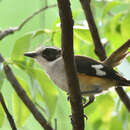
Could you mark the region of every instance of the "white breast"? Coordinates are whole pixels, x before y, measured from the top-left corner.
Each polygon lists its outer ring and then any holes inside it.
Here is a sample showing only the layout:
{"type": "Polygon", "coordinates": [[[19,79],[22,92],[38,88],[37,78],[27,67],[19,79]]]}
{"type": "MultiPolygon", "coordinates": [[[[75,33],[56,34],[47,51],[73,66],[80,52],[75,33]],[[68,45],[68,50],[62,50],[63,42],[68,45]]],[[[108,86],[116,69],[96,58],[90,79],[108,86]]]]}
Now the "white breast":
{"type": "MultiPolygon", "coordinates": [[[[53,62],[50,62],[48,63],[45,61],[41,63],[41,61],[39,62],[43,67],[46,71],[53,82],[59,87],[65,91],[69,92],[68,91],[68,89],[67,80],[64,68],[64,62],[62,58],[61,57],[59,58],[53,62]]],[[[87,82],[85,78],[85,80],[83,80],[86,76],[84,78],[80,79],[80,77],[81,76],[77,77],[81,80],[79,81],[80,87],[80,88],[82,92],[90,90],[89,91],[96,89],[95,88],[95,87],[97,88],[98,87],[102,89],[102,90],[106,89],[105,90],[112,86],[113,86],[113,82],[109,84],[106,80],[101,81],[103,82],[98,82],[100,81],[100,77],[99,80],[93,81],[91,79],[91,84],[88,78],[87,82]]],[[[92,67],[96,69],[97,75],[105,75],[104,71],[101,70],[102,66],[98,66],[94,65],[92,67]]]]}
{"type": "Polygon", "coordinates": [[[59,58],[55,61],[50,63],[50,69],[48,69],[47,73],[49,74],[50,78],[54,81],[56,85],[65,91],[68,91],[67,80],[65,73],[64,67],[64,63],[62,58],[59,58]]]}

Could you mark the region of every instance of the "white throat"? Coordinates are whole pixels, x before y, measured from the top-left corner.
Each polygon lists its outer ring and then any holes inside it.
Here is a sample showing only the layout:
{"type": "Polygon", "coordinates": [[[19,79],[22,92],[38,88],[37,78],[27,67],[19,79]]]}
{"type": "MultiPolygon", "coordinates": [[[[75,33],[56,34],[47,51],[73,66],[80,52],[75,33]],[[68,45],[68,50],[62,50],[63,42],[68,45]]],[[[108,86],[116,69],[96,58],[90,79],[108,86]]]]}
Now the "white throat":
{"type": "Polygon", "coordinates": [[[43,58],[39,56],[40,57],[36,57],[38,58],[36,59],[38,63],[42,66],[49,76],[55,83],[56,85],[60,87],[64,90],[67,91],[68,89],[66,76],[64,68],[64,62],[62,57],[60,57],[55,60],[50,62],[45,59],[43,59],[43,58]]]}
{"type": "Polygon", "coordinates": [[[56,62],[60,59],[61,61],[62,57],[60,57],[53,61],[48,61],[44,58],[42,56],[38,56],[36,59],[36,60],[44,69],[47,73],[54,67],[56,62]]]}

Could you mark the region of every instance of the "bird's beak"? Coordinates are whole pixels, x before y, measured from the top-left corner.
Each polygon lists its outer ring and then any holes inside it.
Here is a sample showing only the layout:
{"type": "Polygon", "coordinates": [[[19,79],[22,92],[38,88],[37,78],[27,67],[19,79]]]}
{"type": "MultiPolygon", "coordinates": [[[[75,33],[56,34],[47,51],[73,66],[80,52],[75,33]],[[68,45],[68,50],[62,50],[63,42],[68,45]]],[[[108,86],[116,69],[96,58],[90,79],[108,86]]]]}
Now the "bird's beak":
{"type": "Polygon", "coordinates": [[[23,56],[32,57],[30,58],[34,58],[38,55],[37,54],[36,52],[27,52],[23,54],[25,55],[23,56]]]}

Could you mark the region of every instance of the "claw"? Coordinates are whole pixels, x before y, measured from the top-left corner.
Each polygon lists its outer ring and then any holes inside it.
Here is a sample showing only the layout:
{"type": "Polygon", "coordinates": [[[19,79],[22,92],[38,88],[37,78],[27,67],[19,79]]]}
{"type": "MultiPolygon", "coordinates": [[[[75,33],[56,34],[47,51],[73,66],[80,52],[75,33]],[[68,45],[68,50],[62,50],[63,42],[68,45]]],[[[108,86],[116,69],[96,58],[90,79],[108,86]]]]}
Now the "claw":
{"type": "Polygon", "coordinates": [[[72,115],[69,115],[70,121],[71,119],[71,124],[73,124],[72,115]]]}
{"type": "MultiPolygon", "coordinates": [[[[71,122],[72,125],[73,123],[72,115],[69,115],[71,122]]],[[[87,121],[88,119],[88,118],[84,113],[84,117],[87,121]]]]}
{"type": "Polygon", "coordinates": [[[84,113],[84,117],[87,121],[88,119],[88,118],[84,113]]]}
{"type": "Polygon", "coordinates": [[[85,97],[82,97],[82,101],[83,103],[81,104],[86,104],[86,102],[87,102],[85,97]]]}
{"type": "Polygon", "coordinates": [[[69,93],[67,93],[68,98],[67,96],[67,101],[71,100],[70,99],[69,93]]]}
{"type": "Polygon", "coordinates": [[[83,108],[87,107],[89,105],[94,102],[95,97],[92,95],[93,96],[89,96],[89,100],[85,105],[84,103],[83,108]]]}

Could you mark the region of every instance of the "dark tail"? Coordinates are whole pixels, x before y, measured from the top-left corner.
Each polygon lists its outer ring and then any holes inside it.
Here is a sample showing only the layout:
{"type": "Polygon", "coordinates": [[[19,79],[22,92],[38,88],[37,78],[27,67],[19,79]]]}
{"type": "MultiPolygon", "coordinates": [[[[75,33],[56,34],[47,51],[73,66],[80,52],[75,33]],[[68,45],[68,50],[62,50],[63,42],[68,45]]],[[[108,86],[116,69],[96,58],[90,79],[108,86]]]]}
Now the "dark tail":
{"type": "Polygon", "coordinates": [[[130,86],[130,80],[124,79],[122,80],[120,80],[118,84],[118,86],[130,86]]]}

